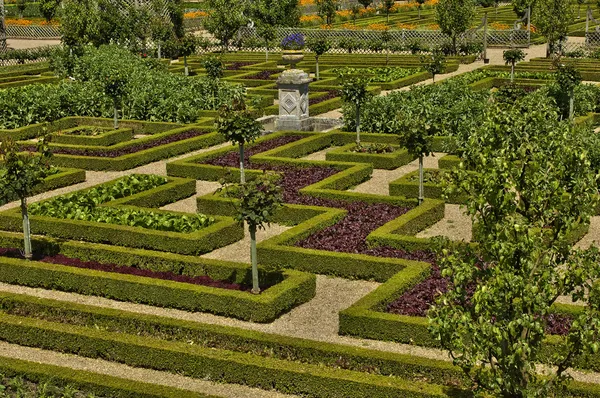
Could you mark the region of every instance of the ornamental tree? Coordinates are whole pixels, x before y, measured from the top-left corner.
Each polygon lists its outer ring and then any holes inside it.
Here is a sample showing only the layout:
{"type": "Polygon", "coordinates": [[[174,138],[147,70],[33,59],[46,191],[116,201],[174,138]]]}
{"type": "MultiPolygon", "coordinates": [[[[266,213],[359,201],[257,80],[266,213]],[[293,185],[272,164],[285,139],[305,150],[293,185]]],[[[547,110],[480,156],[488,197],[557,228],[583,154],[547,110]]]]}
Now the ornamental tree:
{"type": "Polygon", "coordinates": [[[570,0],[537,0],[534,11],[535,23],[537,31],[548,39],[547,51],[547,56],[556,53],[560,51],[559,43],[568,37],[569,26],[573,19],[573,11],[570,0]]]}
{"type": "Polygon", "coordinates": [[[98,20],[99,16],[98,12],[93,11],[95,8],[95,2],[92,0],[64,0],[63,5],[61,24],[61,37],[62,43],[69,47],[70,53],[75,49],[94,41],[98,34],[98,20]]]}
{"type": "Polygon", "coordinates": [[[154,42],[157,46],[157,55],[158,59],[162,59],[162,48],[163,44],[169,41],[173,36],[173,30],[174,26],[170,21],[160,16],[153,16],[150,28],[151,32],[151,37],[154,42]]]}
{"type": "Polygon", "coordinates": [[[386,13],[386,23],[389,23],[389,18],[390,12],[392,9],[395,3],[395,0],[382,0],[382,7],[386,13]]]}
{"type": "Polygon", "coordinates": [[[418,18],[421,19],[421,12],[423,4],[427,1],[425,0],[416,0],[417,4],[418,4],[417,9],[418,7],[418,18]]]}
{"type": "Polygon", "coordinates": [[[551,88],[550,93],[555,99],[558,106],[561,111],[563,117],[573,121],[574,115],[574,94],[576,87],[580,85],[582,81],[581,73],[572,65],[559,64],[555,76],[556,84],[551,88]]]}
{"type": "Polygon", "coordinates": [[[443,72],[446,64],[446,60],[445,56],[441,50],[435,49],[430,56],[421,56],[421,63],[424,70],[428,72],[432,75],[433,82],[435,83],[435,76],[443,72]]]}
{"type": "Polygon", "coordinates": [[[600,337],[600,285],[592,283],[600,277],[598,249],[573,249],[572,234],[588,223],[598,203],[598,177],[590,165],[587,149],[576,137],[591,133],[590,129],[561,121],[553,101],[541,93],[527,96],[507,109],[497,106],[486,112],[482,125],[471,132],[460,167],[451,172],[447,194],[464,193],[467,197],[466,211],[477,226],[478,245],[446,242],[437,260],[442,273],[449,283],[446,292],[441,295],[429,312],[430,330],[441,345],[472,381],[472,387],[477,396],[492,396],[512,398],[562,396],[560,388],[569,377],[566,371],[585,355],[598,352],[600,337]],[[569,330],[552,351],[543,352],[549,319],[555,310],[552,306],[563,295],[581,305],[580,310],[569,319],[562,320],[569,330]],[[541,376],[535,367],[543,361],[549,374],[541,376]]]}
{"type": "Polygon", "coordinates": [[[215,81],[223,77],[224,73],[224,66],[223,61],[218,57],[213,55],[207,57],[202,60],[202,64],[206,72],[207,77],[211,80],[215,81]]]}
{"type": "Polygon", "coordinates": [[[48,23],[53,20],[56,14],[58,7],[60,4],[60,0],[39,0],[39,8],[40,12],[45,19],[48,23]]]}
{"type": "Polygon", "coordinates": [[[245,221],[248,225],[251,243],[252,287],[251,293],[255,294],[260,293],[259,281],[257,263],[256,234],[258,229],[265,229],[265,225],[270,225],[274,215],[282,206],[283,202],[282,188],[278,184],[280,177],[278,174],[271,172],[265,172],[254,179],[248,182],[240,184],[233,190],[237,192],[238,203],[236,219],[242,226],[245,221]]]}
{"type": "Polygon", "coordinates": [[[317,12],[318,16],[322,18],[325,24],[329,25],[333,23],[335,19],[336,15],[337,7],[338,0],[316,0],[317,12]]]}
{"type": "Polygon", "coordinates": [[[425,156],[429,156],[433,151],[431,145],[431,138],[436,131],[431,122],[433,119],[432,114],[437,110],[430,104],[423,104],[419,108],[407,109],[399,112],[395,126],[395,132],[399,137],[400,145],[406,148],[411,156],[417,157],[419,161],[419,197],[418,195],[419,206],[424,200],[424,177],[423,160],[425,156]]]}
{"type": "Polygon", "coordinates": [[[189,77],[189,70],[187,60],[187,58],[195,53],[197,45],[197,41],[196,37],[192,34],[187,34],[182,38],[180,39],[179,46],[179,52],[184,58],[184,75],[189,77]]]}
{"type": "Polygon", "coordinates": [[[441,32],[451,37],[453,53],[457,54],[457,38],[468,30],[475,15],[475,6],[473,1],[457,0],[440,0],[436,8],[436,22],[439,24],[441,32]]]}
{"type": "Polygon", "coordinates": [[[216,120],[216,130],[234,145],[238,145],[240,156],[240,180],[243,185],[245,183],[244,160],[244,145],[253,142],[263,133],[262,124],[254,119],[251,113],[245,109],[238,110],[232,108],[228,108],[223,111],[221,116],[216,120]]]}
{"type": "Polygon", "coordinates": [[[263,40],[267,49],[266,58],[268,61],[268,50],[271,44],[276,38],[275,27],[291,27],[298,26],[301,13],[298,0],[255,0],[249,4],[249,9],[252,19],[256,22],[257,28],[257,33],[263,40]]]}
{"type": "Polygon", "coordinates": [[[342,87],[340,90],[340,94],[344,102],[354,107],[355,108],[356,124],[356,144],[360,147],[360,116],[361,106],[368,100],[371,95],[368,89],[368,84],[370,83],[370,79],[360,76],[342,75],[339,77],[342,81],[342,87]]]}
{"type": "Polygon", "coordinates": [[[16,0],[16,7],[18,11],[19,18],[23,18],[23,15],[27,7],[27,0],[16,0]]]}
{"type": "Polygon", "coordinates": [[[16,198],[20,200],[23,225],[24,239],[24,256],[27,260],[32,258],[32,250],[30,224],[28,213],[27,198],[32,196],[34,188],[44,180],[51,172],[51,167],[49,161],[51,154],[48,144],[48,137],[44,137],[37,143],[37,153],[25,152],[21,152],[19,147],[10,137],[0,141],[0,201],[10,201],[16,198]]]}
{"type": "Polygon", "coordinates": [[[245,26],[248,20],[244,13],[246,3],[238,0],[206,0],[206,4],[208,9],[208,15],[204,20],[204,28],[221,42],[224,51],[228,50],[231,41],[241,27],[245,26]]]}
{"type": "Polygon", "coordinates": [[[358,4],[359,2],[365,9],[366,10],[373,2],[373,0],[358,0],[358,4]]]}
{"type": "Polygon", "coordinates": [[[316,79],[319,80],[319,57],[327,52],[331,49],[331,43],[327,40],[323,38],[313,39],[307,42],[307,48],[311,51],[315,53],[316,67],[316,79]]]}
{"type": "Polygon", "coordinates": [[[503,58],[506,65],[511,64],[511,83],[515,82],[514,81],[514,77],[515,65],[519,62],[524,60],[526,55],[523,50],[515,48],[503,51],[503,58]]]}

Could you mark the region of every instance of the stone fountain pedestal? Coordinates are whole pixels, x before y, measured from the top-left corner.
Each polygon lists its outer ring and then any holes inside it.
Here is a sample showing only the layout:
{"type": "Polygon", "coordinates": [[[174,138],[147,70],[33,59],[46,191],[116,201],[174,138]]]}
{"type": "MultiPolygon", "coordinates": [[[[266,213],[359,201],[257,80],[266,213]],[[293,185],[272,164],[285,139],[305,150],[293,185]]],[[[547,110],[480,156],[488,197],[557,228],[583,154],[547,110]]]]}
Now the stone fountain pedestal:
{"type": "Polygon", "coordinates": [[[279,96],[279,116],[275,123],[276,130],[295,130],[306,131],[311,129],[311,122],[309,116],[309,84],[312,80],[307,73],[299,69],[288,69],[281,74],[277,81],[279,96]]]}

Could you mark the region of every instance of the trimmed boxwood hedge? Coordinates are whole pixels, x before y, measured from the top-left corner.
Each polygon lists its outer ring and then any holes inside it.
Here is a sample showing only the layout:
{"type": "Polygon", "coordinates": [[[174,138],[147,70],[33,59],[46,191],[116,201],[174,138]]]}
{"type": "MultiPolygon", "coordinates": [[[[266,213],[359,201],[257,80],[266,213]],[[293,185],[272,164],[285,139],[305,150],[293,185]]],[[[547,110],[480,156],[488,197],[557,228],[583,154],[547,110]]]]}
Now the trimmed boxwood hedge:
{"type": "MultiPolygon", "coordinates": [[[[410,155],[406,149],[393,146],[395,152],[381,154],[371,153],[356,153],[351,151],[355,146],[355,144],[348,144],[340,148],[329,151],[326,154],[326,159],[330,161],[349,162],[368,163],[372,164],[375,169],[379,169],[392,170],[407,164],[416,159],[416,157],[410,155]]],[[[368,145],[370,142],[363,142],[362,145],[368,145]]]]}
{"type": "Polygon", "coordinates": [[[254,387],[311,397],[348,398],[387,398],[391,396],[408,397],[461,397],[469,394],[451,388],[393,377],[377,375],[268,358],[258,355],[220,350],[132,335],[107,332],[90,328],[67,325],[21,317],[6,315],[0,320],[0,339],[22,345],[54,350],[94,358],[106,358],[132,366],[151,368],[156,370],[173,372],[187,376],[221,382],[242,384],[254,387]]]}
{"type": "Polygon", "coordinates": [[[155,398],[159,397],[168,398],[216,398],[216,397],[188,390],[184,390],[172,387],[132,380],[89,371],[79,370],[67,367],[45,364],[1,356],[0,361],[0,373],[6,377],[19,377],[34,383],[41,384],[47,383],[50,385],[64,388],[68,386],[87,393],[92,393],[96,395],[114,398],[155,398]]]}
{"type": "MultiPolygon", "coordinates": [[[[86,181],[86,175],[84,170],[72,169],[61,169],[59,173],[49,176],[40,184],[34,187],[32,192],[32,196],[45,192],[72,185],[86,181]]],[[[0,201],[0,206],[8,202],[0,201]]],[[[18,200],[16,197],[11,200],[18,200]]]]}
{"type": "Polygon", "coordinates": [[[315,297],[316,279],[314,275],[291,270],[283,272],[283,281],[256,295],[245,291],[230,290],[133,275],[114,273],[27,260],[0,257],[0,281],[6,283],[104,297],[117,300],[199,312],[206,312],[256,322],[271,322],[292,308],[315,297]]]}
{"type": "MultiPolygon", "coordinates": [[[[234,243],[243,238],[244,234],[243,228],[233,219],[228,217],[216,217],[214,224],[195,232],[189,233],[179,233],[88,221],[52,218],[54,217],[30,215],[32,233],[52,236],[59,238],[79,240],[100,243],[110,243],[115,245],[164,251],[183,254],[201,254],[234,243]]],[[[195,181],[182,179],[171,178],[169,182],[153,189],[103,204],[102,206],[135,208],[140,207],[160,207],[191,196],[197,191],[195,181]]],[[[11,209],[0,214],[0,228],[9,231],[22,231],[22,219],[19,209],[11,209]]],[[[157,209],[153,212],[176,213],[157,209]]]]}
{"type": "Polygon", "coordinates": [[[78,146],[109,146],[128,141],[133,140],[133,129],[120,128],[116,130],[108,130],[95,136],[90,136],[71,134],[72,131],[78,129],[87,127],[92,128],[96,126],[78,126],[77,128],[69,129],[63,131],[52,133],[52,144],[62,144],[78,146]]]}
{"type": "MultiPolygon", "coordinates": [[[[418,170],[409,173],[389,183],[389,193],[393,196],[403,196],[409,198],[418,198],[419,190],[418,170]]],[[[425,197],[435,199],[443,199],[443,185],[430,182],[425,182],[423,185],[425,197]]],[[[462,194],[454,194],[449,196],[446,200],[447,203],[456,204],[462,204],[466,203],[467,199],[466,195],[462,194]]],[[[425,172],[444,172],[437,169],[425,169],[425,172]]]]}
{"type": "MultiPolygon", "coordinates": [[[[429,322],[425,317],[408,316],[389,313],[385,311],[387,305],[395,300],[404,293],[429,276],[430,265],[428,264],[420,268],[414,266],[396,274],[385,283],[350,307],[339,313],[339,334],[363,338],[397,342],[428,347],[439,347],[439,342],[428,332],[429,322]]],[[[540,357],[541,362],[550,357],[564,344],[564,340],[561,336],[548,335],[543,346],[540,357]]],[[[600,355],[587,355],[576,365],[583,369],[600,371],[600,355]]],[[[578,314],[582,309],[575,305],[563,305],[554,306],[556,312],[567,314],[578,314]]]]}

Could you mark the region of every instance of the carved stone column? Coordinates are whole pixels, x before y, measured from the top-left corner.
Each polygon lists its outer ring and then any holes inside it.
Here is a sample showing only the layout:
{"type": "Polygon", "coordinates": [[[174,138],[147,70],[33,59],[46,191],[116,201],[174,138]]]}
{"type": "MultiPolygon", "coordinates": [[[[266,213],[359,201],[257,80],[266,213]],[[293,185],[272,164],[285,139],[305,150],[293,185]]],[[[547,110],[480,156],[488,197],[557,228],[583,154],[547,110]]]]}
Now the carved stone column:
{"type": "Polygon", "coordinates": [[[310,127],[309,112],[309,83],[313,80],[304,71],[297,69],[291,69],[283,72],[278,79],[277,83],[279,94],[279,117],[276,123],[276,130],[306,130],[310,127]]]}

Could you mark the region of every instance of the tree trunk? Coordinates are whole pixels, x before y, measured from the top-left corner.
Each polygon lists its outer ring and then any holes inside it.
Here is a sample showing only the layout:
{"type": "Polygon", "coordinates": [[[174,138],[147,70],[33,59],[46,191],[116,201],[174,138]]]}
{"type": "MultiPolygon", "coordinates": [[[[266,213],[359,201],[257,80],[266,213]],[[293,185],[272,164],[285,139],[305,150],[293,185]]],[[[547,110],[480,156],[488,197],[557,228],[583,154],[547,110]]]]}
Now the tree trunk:
{"type": "Polygon", "coordinates": [[[189,76],[189,71],[187,61],[187,56],[184,56],[184,74],[185,76],[189,76]]]}
{"type": "Polygon", "coordinates": [[[30,260],[32,257],[32,249],[31,238],[30,225],[27,206],[27,198],[21,198],[21,208],[23,223],[24,240],[25,258],[30,260]]]}
{"type": "Polygon", "coordinates": [[[252,284],[253,286],[251,292],[254,294],[259,294],[260,292],[258,273],[257,262],[256,234],[256,225],[249,225],[249,229],[251,241],[251,253],[252,275],[252,284]]]}
{"type": "Polygon", "coordinates": [[[266,62],[268,62],[269,56],[269,54],[268,41],[265,41],[265,50],[266,58],[266,62]]]}
{"type": "Polygon", "coordinates": [[[457,53],[457,46],[456,44],[457,40],[456,35],[453,35],[452,38],[452,50],[454,55],[458,54],[457,53]]]}
{"type": "Polygon", "coordinates": [[[389,9],[387,12],[386,19],[386,23],[389,24],[389,9]]]}
{"type": "Polygon", "coordinates": [[[571,120],[571,122],[574,118],[574,92],[572,92],[570,93],[569,106],[569,120],[571,120]]]}
{"type": "Polygon", "coordinates": [[[418,10],[418,18],[421,19],[421,6],[419,3],[418,10]]]}
{"type": "Polygon", "coordinates": [[[423,155],[419,155],[419,194],[418,202],[419,200],[419,205],[421,205],[424,199],[424,190],[423,183],[424,185],[423,165],[423,155]]]}
{"type": "Polygon", "coordinates": [[[360,146],[360,108],[359,104],[356,104],[356,144],[360,146]]]}
{"type": "Polygon", "coordinates": [[[158,58],[160,61],[162,57],[161,46],[160,41],[158,44],[158,58]]]}
{"type": "Polygon", "coordinates": [[[316,55],[316,80],[319,80],[319,57],[320,56],[316,55]]]}
{"type": "Polygon", "coordinates": [[[245,182],[244,160],[244,145],[242,142],[240,145],[239,143],[240,159],[240,180],[243,185],[245,182]]]}
{"type": "Polygon", "coordinates": [[[116,99],[114,102],[114,116],[113,125],[114,129],[118,129],[119,125],[118,116],[118,105],[116,99]]]}
{"type": "Polygon", "coordinates": [[[513,62],[515,61],[511,62],[511,83],[515,82],[514,81],[515,62],[513,62]]]}
{"type": "Polygon", "coordinates": [[[386,67],[389,63],[389,55],[390,51],[389,46],[389,42],[386,46],[386,67]]]}

